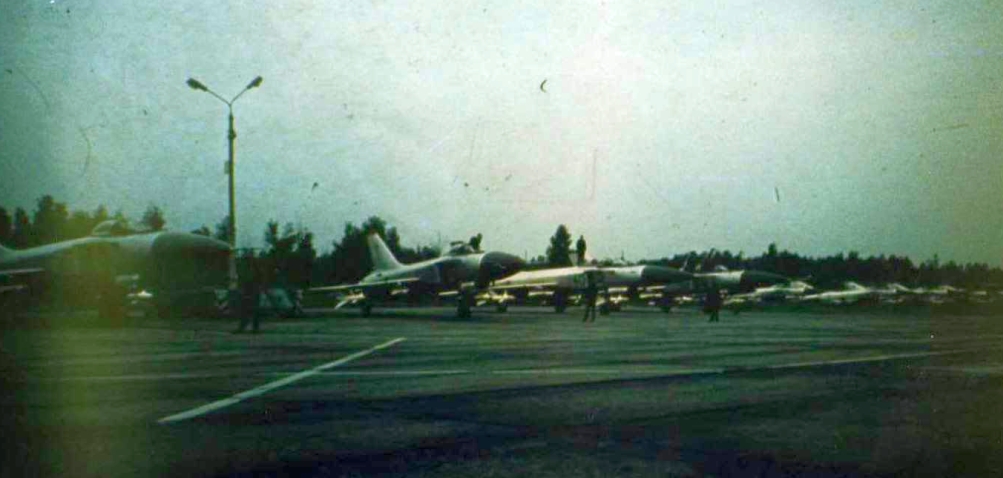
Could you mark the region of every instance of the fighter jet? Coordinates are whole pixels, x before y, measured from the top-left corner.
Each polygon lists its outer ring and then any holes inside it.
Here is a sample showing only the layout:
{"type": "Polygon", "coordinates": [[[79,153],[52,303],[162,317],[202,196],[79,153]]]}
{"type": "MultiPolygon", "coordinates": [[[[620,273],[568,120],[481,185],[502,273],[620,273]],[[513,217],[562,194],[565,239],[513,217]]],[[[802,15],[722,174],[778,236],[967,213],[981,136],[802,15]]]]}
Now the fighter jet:
{"type": "Polygon", "coordinates": [[[14,250],[0,246],[0,283],[5,284],[0,295],[0,308],[8,309],[9,304],[50,302],[84,306],[97,304],[104,315],[120,315],[129,288],[141,289],[152,293],[161,312],[167,312],[180,296],[191,299],[190,294],[226,284],[230,246],[224,242],[195,234],[172,232],[135,232],[114,221],[107,221],[95,227],[89,236],[22,250],[14,250]]]}
{"type": "Polygon", "coordinates": [[[702,272],[694,273],[695,285],[699,288],[711,288],[724,289],[730,292],[751,292],[757,288],[779,284],[787,284],[791,282],[790,278],[777,274],[763,271],[751,270],[730,270],[723,266],[719,265],[711,272],[702,272]]]}
{"type": "Polygon", "coordinates": [[[766,302],[779,302],[801,298],[810,290],[815,288],[806,282],[799,280],[794,280],[788,284],[780,283],[765,287],[759,287],[751,292],[732,295],[725,301],[725,305],[739,305],[751,303],[766,302]]]}
{"type": "Polygon", "coordinates": [[[614,300],[610,291],[619,289],[632,296],[650,288],[658,288],[670,284],[692,280],[692,274],[669,267],[649,265],[633,266],[606,267],[594,266],[575,266],[520,272],[497,282],[490,289],[494,291],[511,291],[526,298],[543,296],[547,297],[559,314],[564,311],[573,295],[586,289],[591,274],[600,286],[602,298],[597,303],[601,313],[608,313],[611,307],[623,301],[619,296],[614,300]]]}
{"type": "Polygon", "coordinates": [[[801,298],[802,301],[809,302],[813,301],[834,304],[852,304],[864,301],[877,300],[879,295],[875,290],[851,281],[849,281],[844,284],[844,289],[836,291],[829,291],[816,294],[806,295],[801,298]]]}
{"type": "Polygon", "coordinates": [[[492,282],[517,272],[523,265],[522,258],[502,252],[478,252],[470,248],[455,248],[440,257],[412,264],[400,264],[378,234],[373,233],[367,237],[369,253],[374,267],[372,271],[356,284],[339,285],[313,288],[308,292],[345,292],[349,294],[338,303],[336,309],[352,303],[360,303],[363,316],[370,316],[374,302],[387,300],[396,295],[409,295],[458,296],[457,315],[462,318],[468,318],[477,292],[486,290],[492,282]]]}
{"type": "Polygon", "coordinates": [[[921,290],[911,289],[899,283],[887,283],[884,287],[876,287],[872,289],[879,298],[882,303],[889,304],[894,304],[917,303],[921,301],[923,295],[921,290]]]}

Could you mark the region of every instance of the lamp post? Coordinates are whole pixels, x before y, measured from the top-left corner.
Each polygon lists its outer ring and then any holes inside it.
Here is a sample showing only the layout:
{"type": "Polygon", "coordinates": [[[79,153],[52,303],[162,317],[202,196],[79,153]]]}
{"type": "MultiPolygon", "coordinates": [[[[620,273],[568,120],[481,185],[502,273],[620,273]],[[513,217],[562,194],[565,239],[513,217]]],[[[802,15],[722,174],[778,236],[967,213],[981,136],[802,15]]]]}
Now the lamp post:
{"type": "Polygon", "coordinates": [[[233,103],[242,95],[249,90],[260,86],[263,80],[261,76],[256,76],[247,86],[231,99],[227,100],[194,78],[189,78],[186,83],[190,88],[207,92],[228,106],[228,160],[226,169],[229,179],[228,183],[229,203],[229,233],[228,237],[231,250],[229,257],[229,298],[231,310],[235,307],[235,302],[238,285],[237,281],[236,258],[236,238],[237,232],[235,202],[235,182],[234,145],[236,134],[234,126],[233,103]]]}

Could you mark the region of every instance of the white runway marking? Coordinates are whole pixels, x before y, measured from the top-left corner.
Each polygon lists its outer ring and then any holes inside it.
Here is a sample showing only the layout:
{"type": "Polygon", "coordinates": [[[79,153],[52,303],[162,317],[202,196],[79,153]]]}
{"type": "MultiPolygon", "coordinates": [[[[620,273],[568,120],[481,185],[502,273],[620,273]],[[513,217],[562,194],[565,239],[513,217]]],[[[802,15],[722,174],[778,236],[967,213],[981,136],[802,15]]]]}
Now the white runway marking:
{"type": "Polygon", "coordinates": [[[354,353],[337,360],[295,374],[263,385],[247,391],[187,411],[161,418],[158,422],[162,424],[180,421],[196,417],[240,402],[246,399],[256,397],[275,389],[341,365],[394,345],[405,340],[403,336],[359,352],[354,353]]]}
{"type": "Polygon", "coordinates": [[[430,370],[340,371],[331,373],[325,371],[357,359],[382,349],[390,347],[407,339],[401,337],[350,355],[329,363],[316,367],[203,406],[160,419],[157,423],[170,423],[196,417],[240,402],[246,399],[256,397],[275,389],[305,378],[316,375],[341,376],[384,376],[388,377],[413,376],[485,374],[492,375],[566,375],[585,374],[637,376],[641,375],[672,376],[687,376],[714,375],[755,371],[811,368],[825,366],[880,362],[897,360],[958,354],[997,349],[1002,347],[985,347],[924,352],[878,355],[840,359],[800,362],[749,367],[735,366],[700,368],[672,368],[665,370],[654,368],[640,368],[632,370],[620,368],[562,368],[471,370],[456,369],[430,370]]]}

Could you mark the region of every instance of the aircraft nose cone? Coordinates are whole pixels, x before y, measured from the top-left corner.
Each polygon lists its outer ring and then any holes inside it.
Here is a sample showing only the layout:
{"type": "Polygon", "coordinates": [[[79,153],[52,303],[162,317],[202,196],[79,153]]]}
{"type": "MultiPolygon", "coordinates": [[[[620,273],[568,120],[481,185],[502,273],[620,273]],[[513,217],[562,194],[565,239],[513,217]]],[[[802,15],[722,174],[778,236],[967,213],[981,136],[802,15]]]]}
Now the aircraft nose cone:
{"type": "Polygon", "coordinates": [[[520,257],[510,254],[499,252],[487,252],[482,259],[482,268],[492,280],[508,276],[522,269],[525,263],[520,257]]]}
{"type": "Polygon", "coordinates": [[[665,284],[690,280],[693,278],[693,275],[687,272],[668,267],[660,266],[646,266],[642,269],[641,276],[642,280],[647,283],[658,284],[665,284]]]}

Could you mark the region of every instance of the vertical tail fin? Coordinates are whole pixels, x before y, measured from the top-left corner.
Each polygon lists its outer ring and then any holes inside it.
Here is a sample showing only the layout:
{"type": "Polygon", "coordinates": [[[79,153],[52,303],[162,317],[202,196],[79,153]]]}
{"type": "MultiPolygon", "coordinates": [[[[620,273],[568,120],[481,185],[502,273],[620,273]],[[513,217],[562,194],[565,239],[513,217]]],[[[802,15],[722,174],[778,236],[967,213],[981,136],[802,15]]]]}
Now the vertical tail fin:
{"type": "Polygon", "coordinates": [[[378,234],[373,233],[367,237],[368,247],[371,259],[375,270],[383,270],[396,269],[402,266],[396,259],[378,234]]]}

